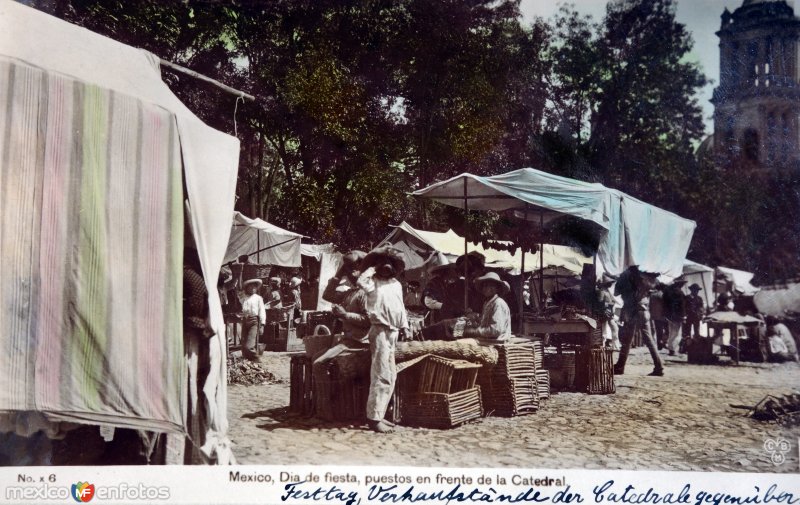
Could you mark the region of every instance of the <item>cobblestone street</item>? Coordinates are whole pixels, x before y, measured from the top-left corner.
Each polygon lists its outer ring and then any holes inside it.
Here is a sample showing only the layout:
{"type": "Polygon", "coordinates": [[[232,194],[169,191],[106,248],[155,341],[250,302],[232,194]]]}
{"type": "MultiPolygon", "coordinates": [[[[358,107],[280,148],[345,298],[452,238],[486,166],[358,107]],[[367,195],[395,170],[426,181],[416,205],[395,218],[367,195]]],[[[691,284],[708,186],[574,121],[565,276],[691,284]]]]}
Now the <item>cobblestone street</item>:
{"type": "Polygon", "coordinates": [[[625,376],[616,376],[616,395],[555,394],[533,415],[511,418],[488,417],[449,431],[400,427],[391,435],[375,435],[362,426],[335,425],[289,414],[289,355],[267,352],[261,360],[282,382],[278,384],[229,387],[230,435],[239,464],[400,465],[466,467],[500,467],[681,470],[739,472],[799,472],[798,451],[799,426],[789,428],[748,418],[745,410],[732,408],[730,404],[754,405],[768,394],[786,394],[800,389],[800,366],[794,364],[688,365],[683,357],[666,357],[666,376],[647,377],[652,365],[644,348],[633,351],[625,376]],[[791,448],[783,465],[775,466],[764,448],[764,441],[781,437],[790,442],[791,448]]]}

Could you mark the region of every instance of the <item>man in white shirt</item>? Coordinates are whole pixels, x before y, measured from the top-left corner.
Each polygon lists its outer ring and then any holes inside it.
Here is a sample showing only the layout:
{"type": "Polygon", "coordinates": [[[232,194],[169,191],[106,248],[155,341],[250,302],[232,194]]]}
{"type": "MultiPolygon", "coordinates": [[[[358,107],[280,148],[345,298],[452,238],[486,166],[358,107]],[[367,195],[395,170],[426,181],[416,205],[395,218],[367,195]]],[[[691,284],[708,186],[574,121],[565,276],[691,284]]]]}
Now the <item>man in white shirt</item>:
{"type": "Polygon", "coordinates": [[[463,336],[467,338],[476,338],[486,341],[505,341],[511,338],[511,315],[509,306],[502,297],[509,292],[510,288],[509,284],[501,279],[496,273],[490,272],[475,279],[474,283],[476,287],[482,294],[486,300],[483,304],[479,326],[465,329],[463,336]]]}
{"type": "Polygon", "coordinates": [[[249,279],[243,283],[243,292],[240,296],[242,311],[242,344],[241,351],[244,358],[252,360],[257,360],[258,352],[258,338],[262,329],[266,322],[266,310],[262,297],[256,293],[263,283],[260,279],[249,279]]]}

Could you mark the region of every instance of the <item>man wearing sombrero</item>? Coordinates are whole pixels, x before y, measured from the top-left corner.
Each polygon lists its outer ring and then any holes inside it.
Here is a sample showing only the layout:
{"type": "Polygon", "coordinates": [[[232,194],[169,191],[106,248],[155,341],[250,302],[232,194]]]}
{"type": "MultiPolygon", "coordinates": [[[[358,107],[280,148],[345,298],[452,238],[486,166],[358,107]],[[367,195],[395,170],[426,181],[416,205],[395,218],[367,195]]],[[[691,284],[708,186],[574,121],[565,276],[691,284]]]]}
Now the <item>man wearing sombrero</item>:
{"type": "Polygon", "coordinates": [[[510,291],[510,285],[501,279],[495,272],[489,272],[475,279],[474,284],[476,288],[483,296],[485,300],[482,308],[479,326],[464,329],[464,338],[477,338],[484,341],[504,341],[511,338],[511,313],[508,305],[502,297],[510,291]]]}
{"type": "Polygon", "coordinates": [[[240,297],[242,312],[242,339],[241,346],[242,356],[247,359],[253,360],[257,359],[258,336],[266,322],[266,310],[262,297],[256,293],[263,283],[260,279],[250,279],[243,282],[243,288],[244,292],[240,297]]]}
{"type": "Polygon", "coordinates": [[[403,289],[396,277],[402,273],[406,265],[399,250],[389,247],[380,247],[367,254],[361,265],[364,270],[357,283],[367,294],[366,307],[371,326],[368,334],[371,354],[370,386],[366,412],[370,429],[379,433],[387,433],[392,431],[391,425],[384,420],[396,380],[395,347],[401,330],[408,331],[409,325],[406,311],[403,301],[403,289]]]}
{"type": "Polygon", "coordinates": [[[664,314],[668,324],[668,333],[667,348],[670,356],[675,355],[680,349],[680,344],[683,325],[685,317],[685,296],[682,290],[684,284],[686,284],[686,280],[681,278],[677,278],[668,287],[664,289],[663,299],[664,303],[664,314]]]}
{"type": "Polygon", "coordinates": [[[623,375],[634,336],[638,331],[650,353],[654,366],[650,376],[664,376],[663,363],[660,357],[650,329],[649,296],[651,289],[655,287],[659,273],[641,271],[638,266],[634,265],[625,270],[618,278],[615,288],[615,294],[621,296],[623,300],[622,317],[624,324],[620,335],[622,346],[614,370],[615,375],[623,375]]]}
{"type": "Polygon", "coordinates": [[[684,338],[699,337],[699,329],[700,323],[705,314],[705,303],[702,297],[698,294],[702,289],[696,282],[689,286],[690,295],[686,299],[686,321],[684,325],[683,332],[684,338]]]}

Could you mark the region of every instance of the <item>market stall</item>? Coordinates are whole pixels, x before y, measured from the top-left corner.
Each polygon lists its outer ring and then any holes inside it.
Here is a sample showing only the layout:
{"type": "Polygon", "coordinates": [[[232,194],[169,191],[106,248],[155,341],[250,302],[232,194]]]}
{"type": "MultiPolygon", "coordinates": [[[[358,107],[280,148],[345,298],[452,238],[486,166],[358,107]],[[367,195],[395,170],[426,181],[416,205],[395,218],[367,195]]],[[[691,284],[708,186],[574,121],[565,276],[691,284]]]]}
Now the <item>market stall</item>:
{"type": "Polygon", "coordinates": [[[0,320],[0,380],[4,385],[0,397],[3,430],[19,428],[58,439],[77,425],[130,429],[176,435],[180,445],[190,440],[186,461],[233,462],[227,436],[224,325],[216,284],[229,236],[240,147],[237,139],[206,126],[176,98],[161,80],[158,58],[149,53],[117,42],[15,2],[0,1],[0,93],[3,110],[0,129],[5,198],[0,230],[3,262],[0,282],[3,316],[0,320]],[[182,281],[185,237],[192,237],[208,296],[211,338],[183,342],[182,281]],[[198,378],[197,361],[209,374],[198,378]]]}

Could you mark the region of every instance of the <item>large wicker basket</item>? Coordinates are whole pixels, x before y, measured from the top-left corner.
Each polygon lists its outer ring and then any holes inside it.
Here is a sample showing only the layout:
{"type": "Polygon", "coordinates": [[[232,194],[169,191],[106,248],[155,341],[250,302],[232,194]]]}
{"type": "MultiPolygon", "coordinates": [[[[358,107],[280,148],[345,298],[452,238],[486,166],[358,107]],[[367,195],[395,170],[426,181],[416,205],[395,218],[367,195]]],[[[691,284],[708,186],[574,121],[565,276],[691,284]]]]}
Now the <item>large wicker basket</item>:
{"type": "Polygon", "coordinates": [[[563,351],[559,353],[545,354],[544,359],[544,368],[549,371],[550,385],[551,391],[575,391],[575,386],[576,364],[575,353],[570,351],[563,351]]]}
{"type": "Polygon", "coordinates": [[[337,378],[335,370],[330,364],[326,366],[314,366],[312,375],[313,385],[313,408],[315,416],[323,420],[341,422],[353,421],[362,423],[366,418],[366,407],[369,390],[369,377],[348,378],[344,379],[337,378]]]}
{"type": "Polygon", "coordinates": [[[610,394],[615,392],[615,387],[613,371],[613,353],[611,349],[597,348],[579,348],[576,352],[576,389],[590,394],[610,394]]]}
{"type": "Polygon", "coordinates": [[[311,360],[305,355],[297,354],[290,357],[290,403],[289,408],[290,412],[296,413],[304,415],[309,415],[313,413],[312,384],[312,369],[311,360]]]}
{"type": "Polygon", "coordinates": [[[483,411],[479,386],[456,393],[423,393],[406,397],[403,402],[403,423],[412,426],[417,426],[430,428],[447,429],[455,427],[472,420],[481,418],[483,411]]]}

